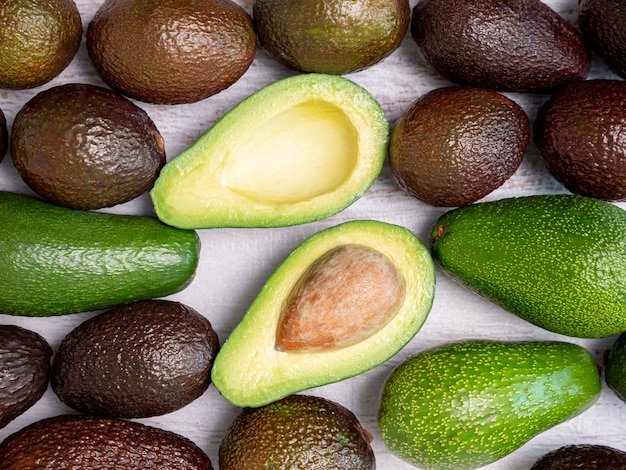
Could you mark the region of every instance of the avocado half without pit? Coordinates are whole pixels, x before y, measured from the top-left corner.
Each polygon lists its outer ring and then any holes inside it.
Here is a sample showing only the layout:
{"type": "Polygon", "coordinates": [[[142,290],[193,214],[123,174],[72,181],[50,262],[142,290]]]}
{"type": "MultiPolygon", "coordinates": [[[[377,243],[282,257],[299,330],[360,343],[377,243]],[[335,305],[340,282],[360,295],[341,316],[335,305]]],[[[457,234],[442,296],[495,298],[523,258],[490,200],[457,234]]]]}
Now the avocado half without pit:
{"type": "Polygon", "coordinates": [[[224,115],[201,137],[164,167],[151,192],[152,200],[158,217],[167,224],[181,228],[244,227],[273,227],[294,225],[322,219],[341,211],[360,197],[373,183],[380,172],[387,153],[389,126],[381,106],[371,94],[359,85],[342,77],[322,74],[300,74],[276,81],[249,96],[224,115]]]}
{"type": "Polygon", "coordinates": [[[374,220],[359,220],[344,223],[318,232],[293,251],[269,278],[239,324],[230,335],[216,356],[212,371],[212,382],[226,399],[240,407],[258,407],[298,392],[351,377],[371,369],[395,355],[420,329],[428,316],[434,297],[435,277],[433,261],[427,249],[417,237],[404,227],[374,220]]]}

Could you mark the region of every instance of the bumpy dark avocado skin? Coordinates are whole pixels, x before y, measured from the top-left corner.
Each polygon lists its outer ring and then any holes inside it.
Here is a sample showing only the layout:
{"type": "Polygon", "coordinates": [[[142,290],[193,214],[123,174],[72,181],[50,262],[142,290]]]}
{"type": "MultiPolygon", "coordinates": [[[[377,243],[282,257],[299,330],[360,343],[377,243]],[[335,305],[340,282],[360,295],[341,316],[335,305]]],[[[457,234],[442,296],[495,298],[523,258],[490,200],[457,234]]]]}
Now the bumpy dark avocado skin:
{"type": "Polygon", "coordinates": [[[608,446],[585,444],[563,446],[546,454],[536,461],[530,470],[623,470],[626,466],[626,452],[608,446]]]}
{"type": "Polygon", "coordinates": [[[12,434],[0,444],[0,467],[4,470],[60,470],[83,469],[106,470],[166,469],[189,470],[213,470],[209,457],[200,448],[187,438],[172,432],[130,421],[81,415],[60,415],[38,421],[12,434]]]}
{"type": "Polygon", "coordinates": [[[150,300],[134,303],[107,311],[88,320],[69,333],[62,342],[55,356],[51,378],[52,389],[63,402],[76,410],[94,415],[124,418],[146,417],[160,415],[177,410],[199,397],[209,387],[211,367],[219,346],[218,338],[209,321],[195,310],[178,302],[163,300],[150,300]]]}
{"type": "Polygon", "coordinates": [[[35,332],[15,325],[0,325],[0,428],[4,427],[11,421],[31,407],[40,399],[47,389],[50,369],[50,363],[53,351],[48,343],[42,336],[35,332]]]}
{"type": "Polygon", "coordinates": [[[2,110],[0,110],[0,162],[2,161],[8,149],[9,142],[9,138],[7,125],[6,118],[2,110]]]}
{"type": "Polygon", "coordinates": [[[619,80],[596,79],[570,83],[558,89],[540,109],[534,122],[534,139],[548,171],[571,192],[600,199],[619,201],[626,200],[626,82],[619,80]]]}
{"type": "Polygon", "coordinates": [[[551,90],[564,83],[584,78],[590,70],[591,55],[579,32],[547,5],[538,0],[422,0],[414,7],[410,29],[412,36],[427,62],[446,78],[459,84],[472,85],[504,91],[529,92],[543,92],[551,90]]]}
{"type": "Polygon", "coordinates": [[[584,38],[593,50],[620,76],[626,78],[626,27],[626,3],[621,0],[584,0],[580,3],[579,20],[579,26],[584,38]]]}
{"type": "Polygon", "coordinates": [[[259,408],[245,408],[230,426],[221,444],[219,451],[219,470],[253,470],[275,468],[286,468],[287,462],[290,468],[349,470],[375,470],[375,457],[370,445],[372,437],[361,426],[355,415],[343,406],[324,398],[305,395],[292,395],[259,408]]]}
{"type": "Polygon", "coordinates": [[[27,102],[17,114],[13,123],[11,141],[11,157],[18,172],[29,187],[41,196],[61,206],[86,210],[108,207],[132,200],[151,188],[166,160],[163,138],[147,113],[129,100],[106,88],[87,84],[70,83],[46,89],[27,102]]]}

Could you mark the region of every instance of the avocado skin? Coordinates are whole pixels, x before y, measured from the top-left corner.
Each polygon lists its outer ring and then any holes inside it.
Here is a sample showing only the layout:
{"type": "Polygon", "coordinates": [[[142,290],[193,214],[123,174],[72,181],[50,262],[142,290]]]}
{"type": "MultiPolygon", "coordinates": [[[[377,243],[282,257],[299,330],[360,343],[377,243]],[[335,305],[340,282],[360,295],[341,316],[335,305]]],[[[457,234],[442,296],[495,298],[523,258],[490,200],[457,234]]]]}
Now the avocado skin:
{"type": "Polygon", "coordinates": [[[530,470],[623,470],[626,466],[626,452],[608,446],[587,444],[579,444],[563,446],[546,454],[536,461],[530,470]]]}
{"type": "Polygon", "coordinates": [[[363,429],[354,413],[337,403],[324,398],[307,395],[291,395],[259,408],[244,408],[230,426],[221,443],[219,450],[219,469],[224,470],[255,470],[269,468],[299,468],[345,470],[372,470],[376,469],[374,453],[370,445],[373,436],[363,429]]]}
{"type": "Polygon", "coordinates": [[[566,84],[555,91],[549,99],[539,110],[534,123],[534,140],[548,172],[571,192],[610,201],[626,201],[626,82],[606,79],[594,79],[566,84]]]}
{"type": "Polygon", "coordinates": [[[8,149],[9,143],[9,137],[6,119],[5,115],[0,108],[0,162],[2,161],[8,149]]]}
{"type": "Polygon", "coordinates": [[[606,361],[604,372],[605,376],[605,380],[608,386],[617,396],[621,400],[626,402],[626,333],[622,333],[615,341],[610,349],[608,357],[606,361]]]}
{"type": "Polygon", "coordinates": [[[296,71],[335,74],[344,74],[359,71],[379,63],[399,47],[408,30],[410,19],[410,8],[408,0],[365,0],[358,2],[342,0],[256,0],[253,4],[253,22],[261,44],[281,64],[296,71]]]}
{"type": "Polygon", "coordinates": [[[12,128],[11,155],[14,165],[26,184],[39,195],[59,205],[76,209],[88,210],[109,207],[132,200],[151,188],[166,160],[163,138],[147,113],[129,100],[108,89],[95,85],[71,83],[50,88],[39,93],[25,104],[16,115],[12,128]]]}
{"type": "Polygon", "coordinates": [[[527,321],[547,330],[572,337],[591,338],[607,337],[626,331],[626,304],[622,282],[626,277],[626,211],[615,205],[602,200],[569,194],[545,194],[479,203],[452,210],[441,216],[431,231],[432,255],[438,265],[465,285],[527,321]]]}
{"type": "Polygon", "coordinates": [[[81,324],[66,336],[56,353],[51,376],[51,388],[65,404],[81,412],[93,415],[123,418],[140,418],[161,415],[182,408],[203,394],[210,384],[210,371],[219,346],[218,338],[209,321],[195,310],[178,302],[163,300],[147,300],[126,305],[102,313],[81,324]]]}
{"type": "Polygon", "coordinates": [[[0,325],[0,384],[0,428],[2,428],[34,405],[43,395],[47,389],[50,370],[50,363],[53,351],[47,341],[38,333],[16,325],[0,325]]]}
{"type": "Polygon", "coordinates": [[[624,26],[626,22],[626,4],[619,0],[584,0],[580,2],[579,19],[579,26],[584,38],[592,50],[598,54],[612,70],[622,77],[626,79],[626,30],[624,26]]]}
{"type": "Polygon", "coordinates": [[[69,209],[26,195],[0,191],[0,265],[4,266],[0,274],[0,311],[5,314],[29,316],[50,316],[102,309],[140,300],[162,297],[177,292],[187,286],[193,278],[198,262],[200,243],[198,235],[193,231],[177,229],[163,224],[153,217],[124,215],[69,209]]]}
{"type": "Polygon", "coordinates": [[[392,131],[389,148],[389,160],[396,181],[409,194],[429,204],[436,206],[463,206],[474,202],[495,190],[511,177],[521,163],[530,139],[530,128],[527,115],[521,107],[508,98],[494,91],[476,87],[451,86],[436,89],[421,96],[402,115],[392,131]]]}
{"type": "Polygon", "coordinates": [[[88,54],[100,77],[113,89],[132,98],[149,103],[173,105],[196,102],[214,95],[235,83],[249,68],[256,54],[256,37],[251,18],[241,6],[230,0],[163,0],[156,2],[149,0],[108,0],[103,2],[87,27],[86,46],[88,54]]]}
{"type": "Polygon", "coordinates": [[[458,84],[479,86],[504,91],[527,92],[547,92],[566,82],[583,79],[588,74],[591,64],[591,55],[579,32],[546,4],[538,0],[510,0],[505,2],[498,0],[421,0],[413,9],[410,31],[421,55],[442,76],[458,84]]]}
{"type": "Polygon", "coordinates": [[[84,415],[59,415],[38,421],[29,425],[6,438],[0,445],[0,465],[3,470],[67,470],[79,468],[102,469],[117,469],[122,470],[167,468],[185,470],[213,470],[209,457],[196,445],[185,437],[169,431],[135,422],[111,418],[96,417],[84,415]]]}
{"type": "Polygon", "coordinates": [[[601,393],[601,382],[594,359],[588,351],[577,345],[564,342],[507,342],[471,340],[441,346],[408,359],[392,372],[384,386],[378,418],[384,444],[395,455],[425,470],[470,470],[495,462],[516,450],[536,435],[579,414],[593,405],[601,393]]]}

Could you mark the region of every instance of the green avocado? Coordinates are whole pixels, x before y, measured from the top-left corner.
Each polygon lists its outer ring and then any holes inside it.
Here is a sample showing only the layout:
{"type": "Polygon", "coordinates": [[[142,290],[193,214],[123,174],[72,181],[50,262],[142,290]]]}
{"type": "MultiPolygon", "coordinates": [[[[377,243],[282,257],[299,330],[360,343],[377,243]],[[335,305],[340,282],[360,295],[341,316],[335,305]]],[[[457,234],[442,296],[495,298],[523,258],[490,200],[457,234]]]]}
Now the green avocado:
{"type": "Polygon", "coordinates": [[[16,325],[0,325],[0,384],[0,428],[4,427],[38,402],[47,389],[53,352],[48,342],[38,333],[16,325]]]}
{"type": "Polygon", "coordinates": [[[269,278],[239,324],[230,335],[216,357],[212,371],[212,382],[223,396],[237,406],[261,406],[294,393],[354,376],[373,368],[396,354],[421,328],[432,306],[435,282],[434,266],[430,254],[418,238],[405,228],[384,222],[363,220],[347,222],[318,232],[293,251],[269,278]]]}
{"type": "Polygon", "coordinates": [[[621,333],[613,344],[609,352],[604,369],[605,380],[608,386],[616,395],[620,400],[626,402],[626,333],[621,333]]]}
{"type": "Polygon", "coordinates": [[[0,266],[0,312],[4,314],[31,316],[50,316],[102,309],[130,302],[164,296],[180,291],[192,281],[198,262],[200,247],[199,237],[195,232],[177,229],[163,224],[153,217],[124,215],[64,208],[27,195],[0,191],[0,266]]]}
{"type": "Polygon", "coordinates": [[[572,337],[598,338],[611,336],[626,331],[626,291],[624,287],[626,276],[626,212],[618,206],[602,200],[571,194],[545,194],[478,203],[449,211],[439,218],[431,232],[433,258],[447,272],[470,288],[490,299],[512,313],[544,329],[572,337]]]}
{"type": "Polygon", "coordinates": [[[133,421],[112,418],[65,414],[42,419],[27,426],[7,437],[0,445],[0,461],[3,470],[20,470],[36,468],[42,470],[77,469],[163,469],[214,470],[210,460],[203,450],[186,437],[167,430],[133,421]]]}
{"type": "Polygon", "coordinates": [[[386,157],[388,140],[388,123],[380,105],[368,91],[353,82],[338,76],[319,74],[301,74],[279,80],[252,94],[227,113],[189,148],[165,165],[151,192],[157,216],[165,223],[182,228],[236,227],[273,227],[300,224],[324,218],[339,212],[359,198],[373,183],[380,172],[386,157]]]}
{"type": "Polygon", "coordinates": [[[70,407],[87,414],[123,418],[136,418],[162,415],[182,408],[202,395],[210,385],[210,372],[215,355],[219,348],[218,338],[209,321],[197,311],[181,303],[162,299],[152,299],[132,303],[108,310],[83,322],[64,338],[55,354],[50,380],[52,389],[60,400],[70,407]]]}
{"type": "Polygon", "coordinates": [[[324,398],[306,395],[292,395],[258,408],[249,408],[242,410],[229,427],[220,445],[219,452],[219,469],[224,470],[292,469],[374,470],[376,466],[374,453],[371,446],[372,437],[361,425],[354,413],[338,403],[324,398]]]}
{"type": "Polygon", "coordinates": [[[470,470],[495,462],[516,450],[538,434],[579,414],[590,407],[600,395],[601,383],[597,367],[591,354],[580,346],[564,342],[504,342],[476,340],[450,344],[417,355],[407,360],[394,370],[384,385],[378,419],[384,445],[396,456],[425,470],[470,470]]]}

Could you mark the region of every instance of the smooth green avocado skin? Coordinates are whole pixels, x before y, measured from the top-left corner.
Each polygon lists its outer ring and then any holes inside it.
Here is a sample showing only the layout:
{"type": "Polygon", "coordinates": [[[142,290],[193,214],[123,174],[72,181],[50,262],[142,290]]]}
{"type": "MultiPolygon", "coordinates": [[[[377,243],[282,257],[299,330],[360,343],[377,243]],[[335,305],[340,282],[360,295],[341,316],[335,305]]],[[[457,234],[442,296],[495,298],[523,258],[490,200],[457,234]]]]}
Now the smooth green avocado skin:
{"type": "Polygon", "coordinates": [[[476,340],[445,345],[410,358],[395,369],[385,383],[378,418],[384,444],[393,454],[425,470],[468,470],[478,468],[503,458],[540,433],[581,413],[595,403],[601,391],[600,377],[594,359],[586,349],[574,344],[563,342],[505,342],[476,340]]]}
{"type": "Polygon", "coordinates": [[[194,231],[177,229],[166,225],[152,217],[124,215],[71,209],[58,206],[27,195],[0,191],[0,264],[3,268],[0,272],[0,313],[27,316],[52,316],[101,309],[134,301],[166,296],[181,290],[191,282],[197,266],[201,242],[194,231]]]}
{"type": "Polygon", "coordinates": [[[610,350],[604,369],[605,380],[610,389],[615,393],[620,400],[626,402],[626,333],[622,333],[614,342],[610,350]]]}
{"type": "Polygon", "coordinates": [[[573,337],[588,338],[608,337],[626,330],[626,211],[613,204],[589,197],[567,194],[553,194],[504,199],[457,208],[442,215],[431,230],[432,254],[437,264],[462,283],[520,317],[546,330],[573,337]]]}

